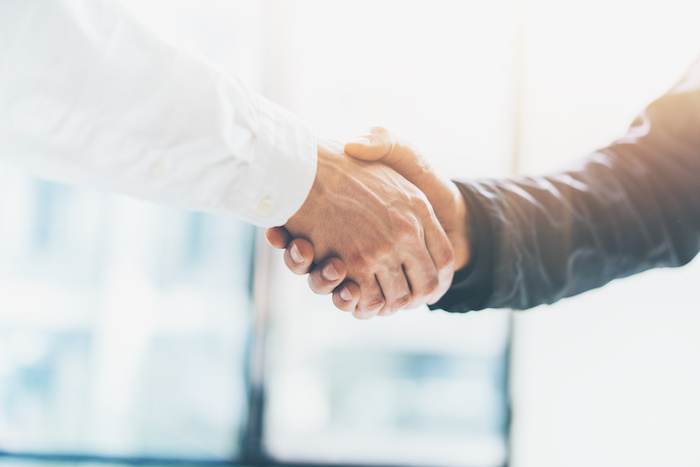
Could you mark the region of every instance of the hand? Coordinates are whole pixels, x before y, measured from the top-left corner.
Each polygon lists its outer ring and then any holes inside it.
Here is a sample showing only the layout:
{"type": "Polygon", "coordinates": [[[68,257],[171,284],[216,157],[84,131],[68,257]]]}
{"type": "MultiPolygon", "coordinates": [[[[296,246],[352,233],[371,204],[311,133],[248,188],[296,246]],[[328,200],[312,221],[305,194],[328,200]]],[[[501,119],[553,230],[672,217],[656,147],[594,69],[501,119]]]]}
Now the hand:
{"type": "MultiPolygon", "coordinates": [[[[402,308],[420,303],[437,301],[450,285],[454,269],[454,254],[449,240],[439,223],[425,195],[403,177],[384,165],[346,157],[338,145],[324,141],[319,144],[316,180],[305,203],[284,227],[292,237],[310,239],[314,244],[298,242],[296,248],[288,250],[286,257],[294,263],[298,253],[307,260],[313,258],[319,261],[331,257],[338,257],[325,263],[311,281],[312,289],[319,278],[325,280],[346,277],[356,283],[362,291],[353,312],[357,318],[370,318],[378,313],[389,314],[402,308]]],[[[351,285],[346,287],[352,294],[360,292],[351,285]]]]}
{"type": "MultiPolygon", "coordinates": [[[[468,263],[470,255],[467,208],[463,198],[453,182],[438,175],[415,149],[394,137],[382,128],[373,128],[367,136],[346,144],[344,149],[350,156],[368,161],[379,161],[390,166],[423,191],[428,198],[454,249],[455,255],[455,270],[461,269],[468,263]]],[[[353,309],[365,289],[350,281],[345,281],[345,266],[339,258],[329,258],[315,266],[313,262],[314,248],[308,241],[298,238],[294,239],[284,228],[275,228],[267,230],[267,237],[271,244],[278,248],[286,248],[285,262],[289,269],[298,274],[305,274],[310,272],[309,281],[311,287],[316,293],[323,294],[333,293],[333,301],[335,306],[343,310],[353,309]],[[338,274],[327,274],[329,269],[335,270],[338,274]]]]}

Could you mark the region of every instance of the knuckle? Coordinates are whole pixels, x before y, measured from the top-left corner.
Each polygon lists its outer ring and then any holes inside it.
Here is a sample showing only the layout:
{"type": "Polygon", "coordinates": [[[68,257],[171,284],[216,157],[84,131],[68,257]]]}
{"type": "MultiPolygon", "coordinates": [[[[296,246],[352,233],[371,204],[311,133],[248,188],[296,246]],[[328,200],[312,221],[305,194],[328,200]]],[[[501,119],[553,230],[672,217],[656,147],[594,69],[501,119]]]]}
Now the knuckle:
{"type": "Polygon", "coordinates": [[[394,260],[396,248],[395,242],[385,241],[374,245],[365,254],[357,256],[357,267],[361,269],[365,274],[369,274],[375,272],[379,265],[385,265],[394,260]]]}
{"type": "Polygon", "coordinates": [[[376,311],[384,306],[385,302],[385,301],[382,297],[378,297],[374,296],[376,297],[370,297],[366,303],[364,309],[367,311],[371,312],[376,311]]]}
{"type": "Polygon", "coordinates": [[[450,246],[450,248],[445,248],[438,265],[438,269],[451,269],[455,261],[455,255],[453,250],[450,246]]]}
{"type": "Polygon", "coordinates": [[[367,256],[367,255],[357,252],[356,252],[349,255],[346,264],[347,267],[351,268],[358,273],[362,274],[366,274],[370,271],[371,267],[371,262],[367,256]]]}
{"type": "Polygon", "coordinates": [[[421,194],[413,195],[412,202],[413,206],[416,213],[423,218],[431,217],[432,213],[432,206],[426,198],[421,194]]]}
{"type": "Polygon", "coordinates": [[[408,293],[396,299],[392,305],[392,310],[397,310],[402,308],[409,304],[411,301],[412,297],[410,293],[408,293]]]}
{"type": "Polygon", "coordinates": [[[385,265],[394,263],[396,260],[396,249],[394,244],[388,244],[383,246],[376,251],[376,255],[375,260],[385,265]]]}
{"type": "Polygon", "coordinates": [[[403,223],[404,227],[411,235],[415,235],[420,232],[421,228],[421,223],[417,217],[413,216],[403,216],[403,223]]]}
{"type": "Polygon", "coordinates": [[[430,276],[425,285],[424,292],[425,296],[429,296],[435,293],[438,289],[440,285],[439,275],[435,274],[430,276]]]}
{"type": "Polygon", "coordinates": [[[418,219],[412,216],[402,216],[395,219],[396,228],[402,240],[407,241],[418,241],[421,237],[420,233],[421,231],[421,224],[418,219]]]}

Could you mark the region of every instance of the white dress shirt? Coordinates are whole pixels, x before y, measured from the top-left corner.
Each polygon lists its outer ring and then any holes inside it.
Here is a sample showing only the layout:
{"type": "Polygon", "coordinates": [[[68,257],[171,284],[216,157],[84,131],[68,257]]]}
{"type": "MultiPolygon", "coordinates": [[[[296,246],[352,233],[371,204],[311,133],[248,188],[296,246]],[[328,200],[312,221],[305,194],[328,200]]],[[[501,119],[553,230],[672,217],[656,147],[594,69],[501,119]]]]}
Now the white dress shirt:
{"type": "Polygon", "coordinates": [[[0,0],[0,161],[19,166],[43,178],[117,192],[179,208],[234,215],[260,226],[282,225],[300,208],[313,184],[316,167],[316,146],[314,134],[289,112],[246,89],[239,80],[193,53],[167,44],[155,37],[114,0],[0,0]]]}

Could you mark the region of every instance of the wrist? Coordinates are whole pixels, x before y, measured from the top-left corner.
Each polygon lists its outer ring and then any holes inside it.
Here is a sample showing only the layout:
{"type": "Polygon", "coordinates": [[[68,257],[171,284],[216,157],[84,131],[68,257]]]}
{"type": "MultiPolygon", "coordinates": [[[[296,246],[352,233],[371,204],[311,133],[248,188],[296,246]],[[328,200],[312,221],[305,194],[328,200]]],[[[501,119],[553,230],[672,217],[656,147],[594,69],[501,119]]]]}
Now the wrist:
{"type": "Polygon", "coordinates": [[[473,243],[473,230],[470,225],[470,220],[469,211],[465,200],[458,188],[452,181],[449,181],[450,187],[454,195],[454,203],[452,220],[454,220],[452,227],[448,233],[455,255],[455,271],[465,268],[469,263],[471,259],[471,249],[470,247],[473,243]]]}
{"type": "Polygon", "coordinates": [[[338,165],[342,163],[342,157],[338,153],[334,153],[334,142],[318,138],[317,143],[317,163],[315,177],[310,190],[302,206],[289,220],[285,226],[290,232],[299,232],[304,231],[311,227],[310,223],[323,218],[321,211],[327,208],[323,201],[327,196],[338,184],[338,179],[342,172],[338,165]]]}

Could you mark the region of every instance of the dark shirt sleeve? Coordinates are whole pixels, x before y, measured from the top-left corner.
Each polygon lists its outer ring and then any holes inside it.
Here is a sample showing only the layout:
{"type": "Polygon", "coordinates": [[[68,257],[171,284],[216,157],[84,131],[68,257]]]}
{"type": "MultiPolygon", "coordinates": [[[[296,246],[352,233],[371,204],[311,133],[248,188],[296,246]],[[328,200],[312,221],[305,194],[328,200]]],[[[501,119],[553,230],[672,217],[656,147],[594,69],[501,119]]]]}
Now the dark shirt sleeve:
{"type": "Polygon", "coordinates": [[[491,308],[525,309],[575,295],[603,285],[613,280],[653,268],[681,266],[690,261],[700,250],[700,60],[692,66],[685,78],[668,93],[648,106],[632,125],[625,137],[584,159],[569,170],[547,176],[457,182],[470,210],[470,225],[473,230],[473,259],[465,269],[456,273],[452,286],[444,297],[432,307],[458,312],[491,308]]]}

